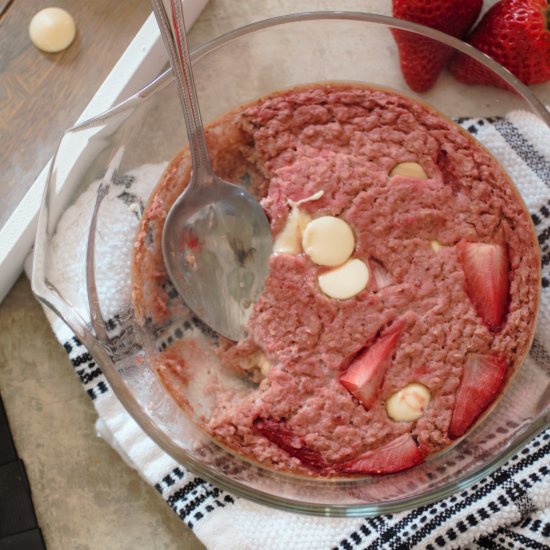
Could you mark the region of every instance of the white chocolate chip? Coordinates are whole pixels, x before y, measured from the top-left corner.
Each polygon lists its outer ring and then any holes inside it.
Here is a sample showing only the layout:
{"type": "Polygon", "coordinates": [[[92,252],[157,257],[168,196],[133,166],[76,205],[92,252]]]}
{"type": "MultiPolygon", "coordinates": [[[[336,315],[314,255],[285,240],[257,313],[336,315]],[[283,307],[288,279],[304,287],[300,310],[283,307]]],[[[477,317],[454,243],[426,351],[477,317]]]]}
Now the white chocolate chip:
{"type": "Polygon", "coordinates": [[[367,286],[369,279],[369,271],[367,265],[359,259],[351,259],[341,266],[331,270],[319,276],[318,281],[321,290],[329,297],[342,300],[350,298],[362,291],[367,286]]]}
{"type": "Polygon", "coordinates": [[[273,252],[277,253],[298,254],[302,249],[302,236],[305,228],[311,220],[311,216],[308,214],[299,210],[299,206],[304,203],[314,201],[319,199],[324,195],[324,190],[320,190],[315,193],[296,202],[288,198],[287,202],[291,209],[285,225],[282,230],[278,235],[274,243],[273,252]]]}
{"type": "Polygon", "coordinates": [[[306,227],[303,234],[302,243],[303,249],[313,262],[319,265],[332,267],[340,265],[346,261],[352,254],[355,246],[355,240],[352,229],[344,220],[331,216],[322,216],[311,221],[306,227]]]}
{"type": "Polygon", "coordinates": [[[290,199],[287,200],[288,204],[292,207],[297,207],[304,203],[319,200],[324,194],[324,190],[320,190],[315,193],[307,197],[297,201],[294,201],[290,199]]]}
{"type": "Polygon", "coordinates": [[[259,352],[258,363],[259,369],[260,367],[261,374],[265,377],[271,367],[271,365],[269,361],[263,352],[259,352]]]}
{"type": "Polygon", "coordinates": [[[418,163],[414,162],[403,162],[396,165],[392,170],[389,175],[392,177],[397,175],[417,178],[422,179],[428,179],[427,175],[424,170],[422,166],[418,163]]]}
{"type": "Polygon", "coordinates": [[[387,413],[390,418],[395,421],[414,421],[420,418],[423,414],[431,399],[431,395],[427,387],[418,383],[411,383],[401,389],[392,395],[387,399],[385,404],[387,413]]]}
{"type": "Polygon", "coordinates": [[[439,252],[443,246],[440,242],[436,240],[433,240],[429,242],[432,249],[435,253],[439,252]]]}
{"type": "Polygon", "coordinates": [[[279,253],[296,254],[301,251],[301,247],[302,235],[305,228],[310,222],[311,218],[308,214],[301,211],[296,207],[293,207],[288,217],[284,227],[275,240],[273,247],[273,253],[279,253]]]}
{"type": "Polygon", "coordinates": [[[37,12],[32,19],[29,26],[29,33],[31,40],[36,47],[43,51],[53,53],[66,49],[74,40],[76,33],[76,27],[72,16],[66,11],[60,8],[54,7],[50,7],[37,12]]]}

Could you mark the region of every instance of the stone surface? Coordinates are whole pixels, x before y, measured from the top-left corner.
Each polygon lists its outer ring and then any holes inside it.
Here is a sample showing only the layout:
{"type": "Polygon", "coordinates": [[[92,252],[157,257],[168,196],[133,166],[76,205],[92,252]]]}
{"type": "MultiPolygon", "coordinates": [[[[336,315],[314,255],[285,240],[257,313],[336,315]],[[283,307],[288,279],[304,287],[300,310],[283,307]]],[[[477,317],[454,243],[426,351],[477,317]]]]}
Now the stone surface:
{"type": "Polygon", "coordinates": [[[0,389],[19,456],[24,461],[30,482],[37,516],[48,549],[89,550],[112,548],[132,550],[136,548],[197,550],[204,547],[154,490],[120,459],[119,455],[95,434],[96,415],[91,401],[85,393],[64,351],[55,338],[39,305],[31,293],[29,282],[23,275],[0,306],[0,389]]]}

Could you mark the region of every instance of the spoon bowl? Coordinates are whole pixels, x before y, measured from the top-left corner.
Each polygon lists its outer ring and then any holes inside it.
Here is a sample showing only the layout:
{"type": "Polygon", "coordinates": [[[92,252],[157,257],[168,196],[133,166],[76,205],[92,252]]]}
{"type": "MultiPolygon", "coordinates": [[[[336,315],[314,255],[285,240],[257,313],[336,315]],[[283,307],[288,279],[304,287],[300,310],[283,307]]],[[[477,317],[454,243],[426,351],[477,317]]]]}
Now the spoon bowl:
{"type": "Polygon", "coordinates": [[[246,336],[246,324],[254,302],[262,291],[264,281],[268,274],[268,260],[272,246],[268,223],[265,215],[254,197],[238,186],[214,178],[199,194],[191,190],[182,194],[173,205],[165,221],[162,244],[166,267],[172,282],[189,307],[206,323],[220,334],[232,340],[238,340],[246,336]]]}
{"type": "Polygon", "coordinates": [[[246,325],[254,303],[258,299],[269,271],[268,259],[272,249],[272,240],[269,221],[255,197],[242,188],[218,178],[211,167],[192,71],[186,36],[181,0],[170,0],[172,25],[161,0],[152,0],[152,5],[172,66],[185,119],[192,161],[191,181],[172,207],[165,221],[162,238],[162,246],[165,266],[172,283],[187,305],[198,317],[218,333],[234,341],[246,337],[246,325]]]}

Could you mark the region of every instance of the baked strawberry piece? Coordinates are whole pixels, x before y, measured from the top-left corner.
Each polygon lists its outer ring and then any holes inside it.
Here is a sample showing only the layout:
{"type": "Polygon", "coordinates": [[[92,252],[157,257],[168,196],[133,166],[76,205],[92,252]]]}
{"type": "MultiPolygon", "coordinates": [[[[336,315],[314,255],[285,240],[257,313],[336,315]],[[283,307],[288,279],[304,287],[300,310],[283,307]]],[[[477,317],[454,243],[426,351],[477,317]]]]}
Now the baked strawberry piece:
{"type": "MultiPolygon", "coordinates": [[[[469,43],[501,64],[526,84],[542,83],[550,80],[550,8],[547,0],[501,0],[488,11],[468,39],[469,43]]],[[[450,71],[457,80],[471,84],[480,84],[507,87],[504,81],[469,56],[459,53],[453,60],[450,66],[450,71]]]]}
{"type": "Polygon", "coordinates": [[[509,263],[507,251],[505,245],[480,243],[460,242],[458,246],[461,261],[465,276],[467,293],[478,314],[489,328],[494,331],[498,330],[507,315],[510,291],[509,276],[509,263]]]}
{"type": "Polygon", "coordinates": [[[495,399],[503,387],[508,367],[507,361],[500,355],[472,354],[468,355],[465,362],[463,375],[457,395],[449,428],[449,436],[453,439],[460,437],[472,426],[479,417],[495,399]]]}
{"type": "MultiPolygon", "coordinates": [[[[463,38],[479,16],[483,0],[393,0],[393,17],[417,23],[430,27],[459,38],[463,38]]],[[[454,50],[435,41],[410,32],[395,30],[393,32],[398,48],[402,73],[409,87],[416,92],[423,92],[428,90],[434,85],[437,78],[453,54],[454,50]]]]}
{"type": "Polygon", "coordinates": [[[253,430],[258,434],[260,434],[295,458],[299,459],[301,463],[315,470],[320,471],[324,470],[327,466],[326,462],[318,452],[308,447],[302,438],[293,433],[284,422],[271,419],[263,419],[257,418],[253,425],[253,430]]]}
{"type": "Polygon", "coordinates": [[[336,468],[339,472],[351,474],[377,475],[395,473],[415,466],[423,462],[425,457],[425,452],[418,446],[413,438],[410,434],[403,434],[403,435],[376,449],[367,452],[352,460],[337,465],[336,468]]]}
{"type": "Polygon", "coordinates": [[[308,447],[304,442],[303,438],[296,436],[283,422],[270,419],[257,419],[253,425],[254,431],[263,436],[308,467],[321,473],[331,471],[348,474],[379,475],[393,473],[408,469],[421,463],[425,458],[426,452],[418,446],[413,437],[407,433],[375,449],[366,452],[351,460],[339,463],[332,464],[324,460],[320,453],[308,447]]]}
{"type": "Polygon", "coordinates": [[[347,369],[345,373],[341,375],[339,379],[342,384],[353,396],[361,402],[366,409],[370,409],[377,399],[384,376],[385,371],[389,364],[396,347],[404,325],[400,322],[399,325],[384,335],[379,337],[372,345],[361,352],[352,362],[347,369]]]}

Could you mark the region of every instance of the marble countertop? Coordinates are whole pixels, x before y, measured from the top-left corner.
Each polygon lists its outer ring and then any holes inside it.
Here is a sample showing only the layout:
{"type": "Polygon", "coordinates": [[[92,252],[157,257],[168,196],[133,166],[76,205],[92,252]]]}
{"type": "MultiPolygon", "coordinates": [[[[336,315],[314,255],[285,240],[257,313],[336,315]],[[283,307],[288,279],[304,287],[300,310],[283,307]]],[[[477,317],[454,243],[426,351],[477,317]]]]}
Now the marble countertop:
{"type": "MultiPolygon", "coordinates": [[[[84,392],[62,347],[57,343],[40,307],[32,295],[28,281],[23,274],[0,306],[0,388],[19,455],[26,465],[39,524],[49,549],[164,549],[183,548],[192,550],[205,547],[168,507],[154,489],[149,486],[101,439],[96,436],[94,425],[96,418],[92,403],[84,392]]],[[[257,20],[290,12],[332,9],[366,11],[387,14],[391,11],[391,3],[377,0],[272,0],[268,2],[253,0],[210,0],[209,4],[192,29],[190,42],[193,47],[232,29],[257,20]]]]}

